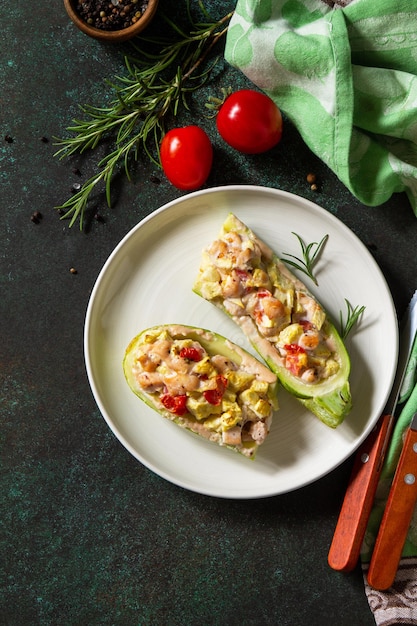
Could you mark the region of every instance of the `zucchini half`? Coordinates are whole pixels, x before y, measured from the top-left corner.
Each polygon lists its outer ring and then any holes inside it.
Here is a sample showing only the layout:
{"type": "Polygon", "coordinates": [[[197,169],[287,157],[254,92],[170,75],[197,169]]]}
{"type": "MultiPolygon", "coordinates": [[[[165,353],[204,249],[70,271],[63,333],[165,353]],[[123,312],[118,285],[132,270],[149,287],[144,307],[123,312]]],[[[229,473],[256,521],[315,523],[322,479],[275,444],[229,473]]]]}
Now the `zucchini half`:
{"type": "Polygon", "coordinates": [[[350,360],[342,339],[320,304],[307,288],[287,267],[271,249],[247,226],[231,213],[224,222],[218,238],[203,250],[201,265],[192,290],[228,314],[242,330],[254,347],[278,378],[282,386],[329,427],[336,428],[349,412],[352,404],[349,382],[350,360]]]}
{"type": "Polygon", "coordinates": [[[123,365],[124,372],[127,382],[134,393],[149,406],[171,421],[211,441],[253,458],[269,432],[274,410],[278,409],[276,375],[267,367],[246,351],[214,332],[185,325],[161,325],[144,330],[131,341],[126,349],[123,365]]]}

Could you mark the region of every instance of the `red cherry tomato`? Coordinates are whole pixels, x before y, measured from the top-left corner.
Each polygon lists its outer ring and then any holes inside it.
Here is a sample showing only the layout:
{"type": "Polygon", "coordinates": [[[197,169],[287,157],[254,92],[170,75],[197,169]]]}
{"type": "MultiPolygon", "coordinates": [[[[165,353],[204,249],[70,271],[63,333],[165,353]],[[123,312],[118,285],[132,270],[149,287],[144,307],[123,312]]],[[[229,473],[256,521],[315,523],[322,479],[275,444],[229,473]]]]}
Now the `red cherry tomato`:
{"type": "Polygon", "coordinates": [[[237,150],[247,154],[255,154],[264,152],[272,148],[280,141],[282,134],[282,118],[280,110],[272,100],[264,94],[253,90],[239,90],[228,96],[219,110],[216,120],[218,130],[224,141],[237,150]]]}
{"type": "Polygon", "coordinates": [[[211,169],[213,157],[213,151],[209,136],[199,127],[194,125],[185,127],[173,129],[166,133],[161,143],[160,150],[161,163],[166,176],[171,183],[179,189],[188,190],[196,190],[206,182],[211,169]]]}

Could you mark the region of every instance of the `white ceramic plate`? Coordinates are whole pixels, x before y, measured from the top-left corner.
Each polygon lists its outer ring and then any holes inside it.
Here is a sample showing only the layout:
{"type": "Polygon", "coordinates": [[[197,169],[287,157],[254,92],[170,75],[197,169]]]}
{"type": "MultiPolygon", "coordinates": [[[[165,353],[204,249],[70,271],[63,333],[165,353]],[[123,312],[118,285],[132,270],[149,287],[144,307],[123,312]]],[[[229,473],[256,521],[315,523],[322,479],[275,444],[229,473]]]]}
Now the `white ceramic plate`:
{"type": "Polygon", "coordinates": [[[385,405],[395,374],[398,344],[397,320],[391,296],[381,272],[369,252],[355,235],[333,215],[309,201],[283,191],[255,186],[229,186],[192,193],[167,204],[147,217],[128,233],[107,260],[96,282],[87,311],[85,333],[85,353],[88,376],[97,403],[108,425],[126,448],[143,464],[172,483],[203,494],[229,498],[253,498],[281,494],[301,487],[325,475],[351,455],[373,427],[385,405]],[[279,395],[280,409],[275,416],[271,433],[253,461],[210,443],[166,420],[139,400],[125,382],[122,367],[124,352],[131,339],[143,329],[161,323],[184,323],[214,330],[253,352],[240,331],[229,318],[191,291],[199,265],[202,248],[217,236],[223,221],[231,210],[279,254],[290,253],[300,256],[300,246],[292,232],[299,234],[306,243],[319,242],[325,234],[329,237],[315,271],[319,284],[317,288],[301,273],[301,278],[316,295],[336,322],[347,298],[353,306],[364,305],[366,310],[360,324],[346,340],[352,363],[351,386],[354,407],[345,422],[335,430],[329,429],[282,389],[279,395]]]}

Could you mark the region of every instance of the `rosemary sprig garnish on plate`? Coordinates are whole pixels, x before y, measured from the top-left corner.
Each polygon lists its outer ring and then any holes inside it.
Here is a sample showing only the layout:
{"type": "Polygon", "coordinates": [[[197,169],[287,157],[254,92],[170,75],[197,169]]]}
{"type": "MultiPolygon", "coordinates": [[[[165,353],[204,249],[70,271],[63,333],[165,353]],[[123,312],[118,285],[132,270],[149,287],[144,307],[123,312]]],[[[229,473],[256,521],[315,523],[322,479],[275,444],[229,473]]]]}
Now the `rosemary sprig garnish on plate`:
{"type": "MultiPolygon", "coordinates": [[[[118,168],[122,166],[127,177],[130,181],[132,161],[137,161],[140,149],[159,167],[159,144],[165,132],[165,122],[169,116],[176,117],[181,107],[189,111],[188,95],[198,89],[207,81],[216,62],[213,58],[207,67],[202,67],[213,48],[226,33],[232,12],[216,22],[193,22],[187,3],[190,26],[190,33],[185,32],[165,16],[161,15],[173,30],[175,39],[141,37],[137,39],[145,44],[145,49],[132,42],[132,53],[125,56],[126,76],[117,76],[106,82],[116,95],[107,107],[87,105],[80,107],[84,115],[84,119],[75,119],[67,129],[73,136],[56,140],[56,145],[61,146],[56,154],[60,159],[78,153],[82,154],[89,149],[94,150],[104,140],[113,140],[113,148],[98,164],[98,172],[82,184],[80,190],[56,209],[63,211],[62,219],[69,218],[71,227],[78,219],[82,230],[85,212],[93,191],[100,182],[104,183],[107,204],[111,207],[111,183],[118,168]]],[[[210,17],[200,1],[199,5],[205,17],[210,17]]]]}
{"type": "Polygon", "coordinates": [[[291,232],[298,240],[301,247],[302,254],[302,258],[300,258],[295,255],[287,253],[284,253],[285,256],[290,258],[282,259],[283,262],[299,270],[305,274],[313,281],[315,285],[319,284],[313,272],[313,268],[328,238],[327,234],[323,237],[319,243],[313,242],[306,244],[300,236],[296,232],[291,232]]]}
{"type": "MultiPolygon", "coordinates": [[[[287,253],[283,254],[291,259],[282,259],[285,263],[299,270],[305,274],[318,286],[318,282],[313,272],[313,268],[328,238],[327,234],[322,238],[320,242],[314,242],[306,244],[296,232],[291,232],[298,240],[300,244],[303,258],[301,259],[294,255],[287,253]]],[[[345,322],[342,311],[339,312],[340,316],[340,336],[344,341],[352,329],[358,322],[360,317],[365,311],[366,306],[359,306],[353,307],[349,301],[345,297],[347,316],[345,322]]]]}
{"type": "Polygon", "coordinates": [[[347,313],[346,321],[344,321],[343,314],[340,310],[340,334],[342,339],[345,340],[352,329],[358,322],[360,317],[364,313],[366,306],[359,306],[353,307],[349,301],[345,298],[347,313]]]}

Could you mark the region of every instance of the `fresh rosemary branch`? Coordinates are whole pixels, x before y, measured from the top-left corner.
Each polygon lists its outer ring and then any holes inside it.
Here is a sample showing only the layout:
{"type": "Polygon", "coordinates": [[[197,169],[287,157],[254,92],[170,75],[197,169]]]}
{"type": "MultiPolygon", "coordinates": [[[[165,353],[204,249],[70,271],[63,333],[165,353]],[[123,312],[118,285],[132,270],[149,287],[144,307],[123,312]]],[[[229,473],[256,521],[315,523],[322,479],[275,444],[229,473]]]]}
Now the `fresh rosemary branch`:
{"type": "Polygon", "coordinates": [[[342,311],[340,311],[340,329],[341,339],[345,340],[355,324],[359,321],[359,317],[362,315],[365,310],[366,306],[359,306],[353,307],[349,301],[345,297],[345,301],[347,310],[347,316],[346,321],[344,321],[342,311]]]}
{"type": "MultiPolygon", "coordinates": [[[[297,233],[292,233],[298,240],[301,247],[303,258],[301,259],[294,255],[286,253],[283,254],[295,260],[281,259],[287,264],[303,272],[318,286],[318,282],[313,273],[313,268],[324,245],[328,238],[328,234],[324,236],[319,243],[313,242],[307,245],[297,233]]],[[[347,313],[346,321],[344,321],[342,310],[340,313],[340,335],[344,341],[365,310],[366,306],[359,306],[353,307],[349,301],[345,298],[347,313]]]]}
{"type": "Polygon", "coordinates": [[[313,281],[315,285],[319,284],[313,272],[314,266],[329,236],[325,235],[319,243],[314,242],[306,244],[298,234],[294,232],[291,233],[299,240],[302,252],[302,259],[294,255],[288,253],[284,253],[285,257],[289,257],[294,260],[286,259],[281,259],[287,264],[299,270],[308,276],[313,281]]]}
{"type": "MultiPolygon", "coordinates": [[[[87,207],[93,191],[100,182],[104,184],[107,204],[111,207],[111,184],[117,169],[122,166],[129,181],[131,177],[131,164],[138,159],[141,149],[153,163],[159,166],[159,144],[165,132],[165,122],[169,116],[176,117],[181,107],[189,111],[188,95],[203,85],[209,77],[216,60],[212,60],[205,69],[201,69],[213,48],[226,33],[232,12],[216,22],[209,21],[205,23],[193,21],[187,4],[191,30],[186,34],[166,16],[162,16],[176,34],[174,40],[140,37],[141,42],[147,44],[145,50],[132,42],[132,53],[124,57],[127,75],[114,77],[113,81],[105,81],[116,95],[106,108],[88,105],[80,107],[84,115],[84,119],[75,119],[67,129],[73,136],[56,140],[56,145],[61,146],[55,155],[61,158],[96,149],[103,140],[113,140],[113,148],[98,164],[99,171],[82,184],[81,189],[61,205],[56,208],[63,212],[62,219],[70,218],[70,227],[78,220],[81,230],[87,207]],[[157,52],[149,51],[153,45],[157,52]]],[[[207,12],[200,1],[200,7],[207,18],[207,12]]]]}

